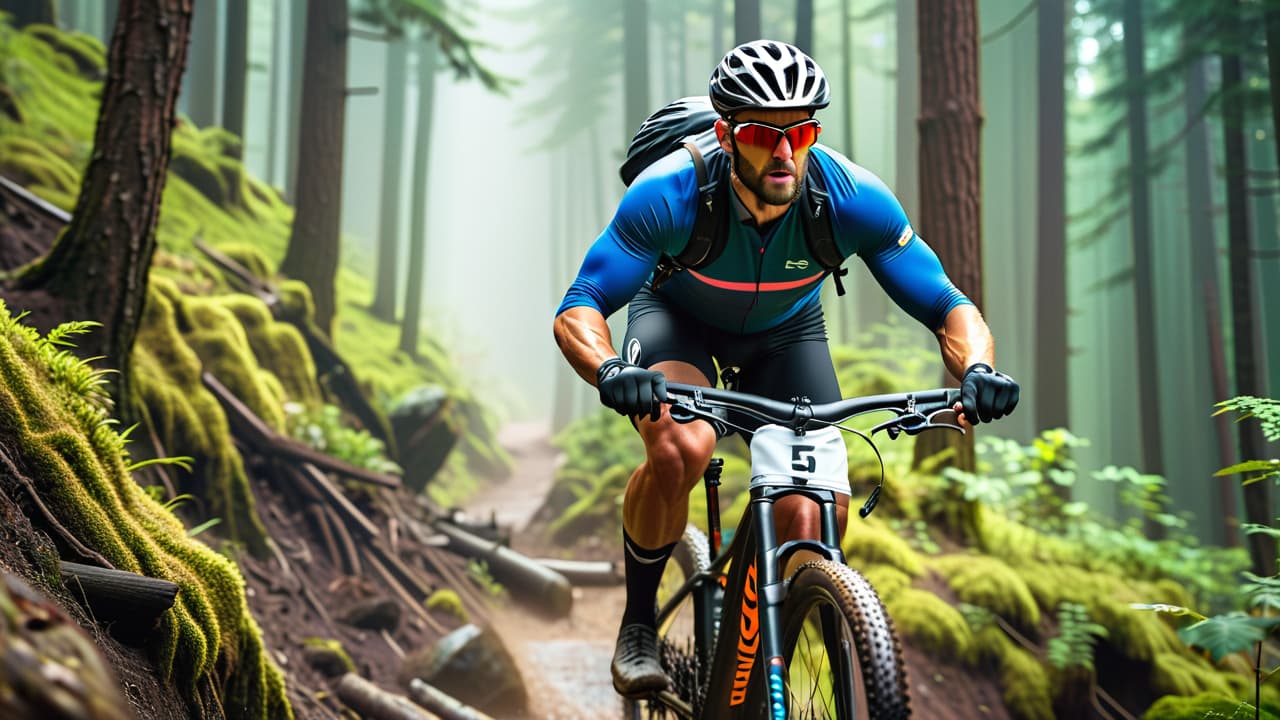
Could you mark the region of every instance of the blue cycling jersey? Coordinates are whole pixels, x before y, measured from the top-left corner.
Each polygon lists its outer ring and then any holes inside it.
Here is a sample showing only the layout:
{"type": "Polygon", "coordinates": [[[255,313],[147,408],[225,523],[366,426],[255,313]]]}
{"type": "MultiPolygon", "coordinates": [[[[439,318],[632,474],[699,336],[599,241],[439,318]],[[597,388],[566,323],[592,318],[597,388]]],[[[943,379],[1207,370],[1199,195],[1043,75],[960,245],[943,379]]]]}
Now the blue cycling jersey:
{"type": "MultiPolygon", "coordinates": [[[[701,269],[677,272],[655,292],[706,324],[734,333],[753,333],[773,329],[817,301],[826,272],[809,251],[797,202],[783,216],[761,231],[744,209],[729,224],[729,235],[722,255],[701,269]]],[[[900,203],[878,177],[825,146],[815,144],[808,158],[821,169],[829,196],[835,242],[843,257],[858,255],[897,304],[932,330],[939,329],[951,308],[970,302],[948,279],[935,253],[912,231],[900,203]]],[[[682,149],[653,164],[637,177],[624,196],[611,222],[591,247],[556,313],[578,306],[594,307],[607,317],[626,304],[649,279],[661,254],[677,256],[689,241],[696,214],[697,184],[691,155],[682,149]]]]}

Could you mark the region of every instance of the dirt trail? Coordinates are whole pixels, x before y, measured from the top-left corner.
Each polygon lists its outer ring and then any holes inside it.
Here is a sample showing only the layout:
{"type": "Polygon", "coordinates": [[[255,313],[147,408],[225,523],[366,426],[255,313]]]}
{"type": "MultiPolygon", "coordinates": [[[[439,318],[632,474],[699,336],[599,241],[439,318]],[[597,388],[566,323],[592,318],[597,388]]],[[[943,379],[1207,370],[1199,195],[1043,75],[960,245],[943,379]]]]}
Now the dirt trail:
{"type": "MultiPolygon", "coordinates": [[[[624,599],[622,586],[574,588],[574,605],[569,617],[555,621],[523,611],[514,602],[494,614],[493,624],[517,660],[530,695],[529,714],[524,717],[498,720],[595,720],[622,717],[622,705],[611,684],[608,668],[624,599]]],[[[512,528],[512,549],[536,556],[543,555],[523,532],[551,487],[557,452],[551,445],[546,424],[525,423],[506,426],[498,438],[517,462],[510,479],[485,488],[467,504],[467,513],[480,518],[495,517],[499,525],[512,528]]]]}

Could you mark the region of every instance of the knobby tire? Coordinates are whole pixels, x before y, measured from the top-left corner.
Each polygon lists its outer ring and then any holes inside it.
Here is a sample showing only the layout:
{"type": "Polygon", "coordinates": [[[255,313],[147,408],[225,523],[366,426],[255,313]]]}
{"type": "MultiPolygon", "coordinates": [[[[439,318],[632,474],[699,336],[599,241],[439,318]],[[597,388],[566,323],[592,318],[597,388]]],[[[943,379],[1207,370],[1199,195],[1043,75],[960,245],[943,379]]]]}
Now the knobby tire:
{"type": "Polygon", "coordinates": [[[789,715],[792,720],[831,719],[841,720],[900,720],[910,717],[907,683],[901,650],[892,623],[876,593],[864,577],[847,566],[827,560],[816,560],[803,564],[795,573],[782,609],[783,651],[787,663],[789,715]],[[816,644],[826,659],[816,670],[803,665],[816,644]]]}

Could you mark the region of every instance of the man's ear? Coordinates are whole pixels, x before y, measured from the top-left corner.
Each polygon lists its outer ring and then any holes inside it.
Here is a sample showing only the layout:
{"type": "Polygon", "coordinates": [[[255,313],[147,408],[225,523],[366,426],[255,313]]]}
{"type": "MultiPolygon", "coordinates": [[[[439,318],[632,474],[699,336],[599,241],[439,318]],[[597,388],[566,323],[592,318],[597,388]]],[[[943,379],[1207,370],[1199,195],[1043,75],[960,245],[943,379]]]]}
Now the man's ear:
{"type": "Polygon", "coordinates": [[[720,145],[725,152],[732,154],[733,148],[730,136],[730,130],[728,122],[722,118],[716,121],[715,126],[716,134],[720,145]]]}

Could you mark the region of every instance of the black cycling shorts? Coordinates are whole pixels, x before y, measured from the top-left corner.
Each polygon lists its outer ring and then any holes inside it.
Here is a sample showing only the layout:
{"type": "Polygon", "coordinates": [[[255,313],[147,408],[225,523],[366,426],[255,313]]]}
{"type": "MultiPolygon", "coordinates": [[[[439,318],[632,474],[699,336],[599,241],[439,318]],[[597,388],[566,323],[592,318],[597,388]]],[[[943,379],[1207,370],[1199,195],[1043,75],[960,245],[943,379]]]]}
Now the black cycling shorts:
{"type": "Polygon", "coordinates": [[[738,367],[737,390],[784,401],[805,395],[813,403],[833,402],[842,398],[830,355],[822,310],[816,301],[778,328],[754,334],[734,334],[700,322],[645,287],[630,301],[622,359],[645,368],[663,361],[681,361],[696,366],[715,386],[718,380],[716,368],[738,367]]]}

